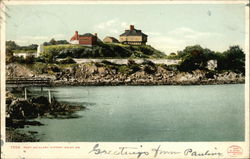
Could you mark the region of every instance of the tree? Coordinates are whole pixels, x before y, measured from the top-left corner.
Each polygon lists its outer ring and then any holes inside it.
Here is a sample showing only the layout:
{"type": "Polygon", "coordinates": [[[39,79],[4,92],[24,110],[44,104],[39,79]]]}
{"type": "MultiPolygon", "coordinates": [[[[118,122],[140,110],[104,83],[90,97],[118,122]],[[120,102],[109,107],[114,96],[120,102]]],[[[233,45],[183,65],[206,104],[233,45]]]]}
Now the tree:
{"type": "Polygon", "coordinates": [[[38,46],[37,44],[32,44],[30,45],[26,46],[22,46],[18,49],[23,50],[36,50],[38,46]]]}
{"type": "Polygon", "coordinates": [[[192,71],[198,69],[202,70],[206,69],[207,63],[207,61],[215,58],[214,53],[214,52],[208,49],[205,49],[203,48],[199,45],[196,45],[192,46],[187,46],[183,51],[179,51],[178,54],[179,57],[181,57],[182,61],[179,67],[180,70],[183,71],[192,71]]]}
{"type": "Polygon", "coordinates": [[[8,64],[14,62],[14,60],[13,51],[11,49],[7,48],[6,49],[6,64],[8,64]]]}
{"type": "Polygon", "coordinates": [[[48,42],[52,45],[56,45],[56,40],[53,38],[48,42]]]}
{"type": "Polygon", "coordinates": [[[56,41],[56,44],[68,44],[70,43],[66,40],[60,40],[56,41]]]}
{"type": "Polygon", "coordinates": [[[176,53],[172,52],[171,54],[170,52],[170,56],[176,56],[176,53]]]}
{"type": "Polygon", "coordinates": [[[26,57],[24,62],[27,64],[33,64],[35,61],[35,57],[32,55],[30,55],[26,57]]]}
{"type": "Polygon", "coordinates": [[[20,48],[21,47],[14,42],[16,41],[6,41],[6,49],[15,50],[16,50],[20,48]]]}
{"type": "Polygon", "coordinates": [[[232,71],[244,73],[245,71],[245,55],[242,49],[237,45],[235,46],[230,46],[228,50],[224,52],[224,56],[226,56],[223,58],[224,62],[222,61],[219,63],[222,64],[224,69],[232,70],[232,71]]]}
{"type": "Polygon", "coordinates": [[[44,42],[43,45],[46,46],[50,45],[50,43],[48,42],[44,42]]]}
{"type": "Polygon", "coordinates": [[[36,50],[38,46],[37,44],[32,44],[26,47],[28,48],[26,49],[31,50],[36,50]]]}
{"type": "Polygon", "coordinates": [[[69,44],[70,43],[66,40],[60,40],[56,41],[53,37],[49,42],[44,42],[43,44],[44,46],[53,45],[65,44],[69,44]]]}

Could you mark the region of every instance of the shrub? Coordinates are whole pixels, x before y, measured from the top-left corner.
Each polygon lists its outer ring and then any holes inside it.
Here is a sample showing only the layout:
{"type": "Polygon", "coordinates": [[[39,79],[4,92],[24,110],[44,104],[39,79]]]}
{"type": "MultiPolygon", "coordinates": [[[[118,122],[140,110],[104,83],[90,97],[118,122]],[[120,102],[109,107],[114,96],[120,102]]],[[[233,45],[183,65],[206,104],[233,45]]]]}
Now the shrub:
{"type": "Polygon", "coordinates": [[[73,64],[77,62],[72,58],[70,57],[67,57],[67,58],[60,61],[59,63],[62,64],[73,64]]]}
{"type": "Polygon", "coordinates": [[[35,61],[35,57],[33,56],[28,56],[26,57],[24,62],[27,64],[33,64],[35,61]]]}
{"type": "Polygon", "coordinates": [[[149,65],[145,65],[144,67],[144,71],[148,74],[154,74],[156,71],[157,70],[153,67],[149,65]]]}
{"type": "Polygon", "coordinates": [[[178,56],[181,57],[182,61],[179,66],[178,69],[182,71],[192,71],[197,69],[201,70],[205,70],[207,65],[207,61],[211,59],[212,59],[214,52],[208,49],[204,49],[199,45],[196,45],[192,46],[188,46],[182,51],[178,52],[178,56]]]}
{"type": "Polygon", "coordinates": [[[129,74],[131,70],[130,69],[128,66],[124,65],[118,67],[118,72],[125,74],[129,74]]]}
{"type": "Polygon", "coordinates": [[[164,54],[150,46],[136,46],[117,44],[101,43],[97,43],[99,44],[91,47],[90,47],[78,45],[64,44],[66,45],[53,45],[45,46],[45,50],[43,54],[41,55],[45,58],[46,62],[51,62],[55,61],[55,58],[64,58],[68,57],[77,58],[98,58],[103,57],[108,58],[106,57],[113,58],[128,58],[130,57],[147,58],[151,57],[148,55],[151,55],[155,57],[159,57],[164,54]]]}
{"type": "Polygon", "coordinates": [[[144,60],[142,64],[147,65],[149,65],[155,67],[155,65],[152,61],[145,59],[144,60]]]}

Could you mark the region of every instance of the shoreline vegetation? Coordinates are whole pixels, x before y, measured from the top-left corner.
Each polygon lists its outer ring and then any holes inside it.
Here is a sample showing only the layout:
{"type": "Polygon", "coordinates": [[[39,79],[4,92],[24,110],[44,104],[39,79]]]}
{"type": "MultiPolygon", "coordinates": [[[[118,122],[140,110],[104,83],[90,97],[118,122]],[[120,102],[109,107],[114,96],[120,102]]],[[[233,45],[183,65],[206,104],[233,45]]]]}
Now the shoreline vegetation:
{"type": "Polygon", "coordinates": [[[33,131],[26,133],[16,129],[20,128],[24,128],[26,126],[43,126],[44,124],[35,120],[39,117],[44,118],[68,119],[81,117],[74,113],[85,109],[85,106],[77,106],[79,105],[74,106],[67,104],[58,102],[55,98],[52,98],[51,104],[48,99],[48,98],[44,96],[32,97],[26,100],[24,99],[18,98],[13,94],[8,91],[6,94],[6,142],[35,142],[40,140],[36,136],[37,132],[33,131]]]}

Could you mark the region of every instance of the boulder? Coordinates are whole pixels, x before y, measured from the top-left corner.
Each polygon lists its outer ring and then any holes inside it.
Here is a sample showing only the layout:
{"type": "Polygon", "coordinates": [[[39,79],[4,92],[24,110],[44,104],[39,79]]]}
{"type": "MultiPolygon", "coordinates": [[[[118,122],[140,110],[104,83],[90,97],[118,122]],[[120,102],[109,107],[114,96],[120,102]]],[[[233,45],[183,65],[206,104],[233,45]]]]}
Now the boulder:
{"type": "Polygon", "coordinates": [[[35,105],[25,100],[13,100],[11,104],[7,105],[6,111],[7,113],[10,118],[19,119],[25,119],[34,118],[38,117],[38,112],[39,112],[35,105]]]}

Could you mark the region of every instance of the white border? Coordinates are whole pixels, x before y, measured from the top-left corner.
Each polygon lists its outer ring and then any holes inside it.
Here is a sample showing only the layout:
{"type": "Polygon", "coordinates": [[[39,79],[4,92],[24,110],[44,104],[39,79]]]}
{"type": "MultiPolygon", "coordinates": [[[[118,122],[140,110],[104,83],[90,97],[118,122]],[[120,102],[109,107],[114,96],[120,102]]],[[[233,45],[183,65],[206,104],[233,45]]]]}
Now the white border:
{"type": "MultiPolygon", "coordinates": [[[[1,126],[2,124],[1,132],[2,136],[1,137],[4,141],[4,146],[2,146],[2,152],[4,152],[0,155],[4,158],[137,158],[134,156],[127,155],[119,156],[105,155],[101,156],[88,154],[88,153],[96,143],[90,142],[48,142],[26,143],[5,143],[5,136],[5,118],[3,118],[5,115],[5,57],[5,23],[1,23],[1,28],[1,95],[1,126]],[[24,149],[10,149],[10,146],[25,146],[23,145],[30,146],[78,146],[81,148],[72,150],[68,149],[25,149],[26,153],[23,151],[24,149]]],[[[148,143],[138,142],[105,142],[99,143],[102,148],[113,150],[121,146],[134,146],[138,147],[142,145],[142,150],[146,150],[150,151],[152,148],[156,148],[159,144],[165,150],[172,151],[174,150],[183,152],[186,148],[192,148],[199,151],[211,150],[211,152],[215,151],[215,146],[218,152],[219,151],[226,155],[219,158],[230,158],[227,154],[227,148],[232,145],[236,145],[240,146],[244,149],[243,151],[244,155],[239,158],[249,158],[249,88],[249,7],[246,7],[246,27],[245,52],[247,57],[246,60],[246,72],[245,95],[245,142],[152,142],[148,143]]],[[[246,4],[250,2],[246,1],[152,1],[84,1],[3,1],[7,5],[30,5],[57,4],[233,4],[246,4]]],[[[218,158],[217,156],[207,156],[203,157],[185,156],[181,154],[179,155],[163,155],[156,157],[159,158],[218,158]]],[[[3,17],[3,21],[5,21],[5,15],[1,11],[1,16],[3,17]]],[[[1,4],[1,9],[5,10],[5,6],[1,4]]],[[[147,156],[147,158],[153,158],[152,154],[151,156],[147,156]]],[[[140,157],[144,159],[144,156],[140,157]]]]}
{"type": "Polygon", "coordinates": [[[227,0],[222,1],[218,0],[203,0],[164,0],[160,1],[158,0],[154,1],[148,0],[116,0],[112,1],[108,0],[71,0],[73,1],[67,0],[58,0],[60,1],[48,0],[9,0],[4,0],[5,4],[8,5],[21,5],[26,4],[24,5],[45,4],[240,4],[245,3],[245,4],[249,3],[245,0],[231,0],[225,1],[227,0]]]}
{"type": "MultiPolygon", "coordinates": [[[[1,61],[0,64],[1,64],[0,69],[1,69],[0,72],[1,80],[0,78],[1,84],[0,82],[1,94],[1,98],[0,102],[1,106],[1,141],[3,136],[4,137],[5,137],[5,103],[5,26],[6,18],[4,12],[5,14],[5,5],[2,5],[2,2],[0,2],[0,15],[2,19],[1,18],[0,24],[1,34],[0,45],[1,49],[0,60],[1,61]]],[[[5,138],[4,138],[4,142],[5,142],[5,138]]]]}

